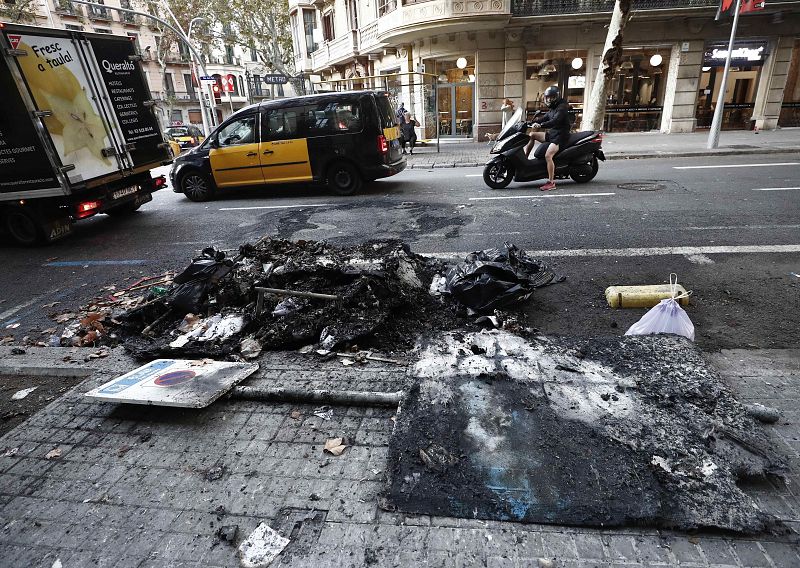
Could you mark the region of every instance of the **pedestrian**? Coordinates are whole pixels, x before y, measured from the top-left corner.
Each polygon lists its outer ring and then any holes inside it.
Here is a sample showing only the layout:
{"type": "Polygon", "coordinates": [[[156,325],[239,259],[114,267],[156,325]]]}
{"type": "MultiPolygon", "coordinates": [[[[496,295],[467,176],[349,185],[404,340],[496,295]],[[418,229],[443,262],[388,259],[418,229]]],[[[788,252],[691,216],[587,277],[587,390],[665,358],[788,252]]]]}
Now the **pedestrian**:
{"type": "Polygon", "coordinates": [[[420,124],[411,113],[406,112],[403,117],[403,121],[400,126],[401,134],[402,153],[406,154],[405,144],[409,142],[410,148],[409,153],[413,155],[413,150],[416,144],[417,138],[415,130],[420,124]]]}
{"type": "Polygon", "coordinates": [[[503,103],[501,107],[502,115],[502,122],[501,127],[504,128],[506,124],[511,118],[515,111],[514,107],[514,103],[508,98],[506,98],[503,103]]]}
{"type": "Polygon", "coordinates": [[[404,118],[405,114],[408,112],[405,108],[403,102],[400,102],[400,104],[396,112],[396,122],[398,125],[402,125],[404,118]]]}

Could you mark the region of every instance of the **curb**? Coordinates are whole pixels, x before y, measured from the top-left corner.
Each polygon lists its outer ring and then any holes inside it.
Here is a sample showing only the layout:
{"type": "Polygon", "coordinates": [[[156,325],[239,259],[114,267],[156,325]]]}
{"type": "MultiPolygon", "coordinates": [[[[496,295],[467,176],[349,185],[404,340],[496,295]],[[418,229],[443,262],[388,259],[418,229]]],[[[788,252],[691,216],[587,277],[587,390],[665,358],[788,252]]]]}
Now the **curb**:
{"type": "MultiPolygon", "coordinates": [[[[739,149],[709,151],[689,152],[637,153],[606,153],[606,161],[663,158],[676,158],[718,156],[729,156],[755,154],[779,154],[800,153],[800,147],[793,147],[789,148],[761,148],[739,149]]],[[[441,162],[423,163],[408,163],[405,169],[428,169],[474,167],[483,167],[487,162],[455,162],[445,159],[441,162]]]]}

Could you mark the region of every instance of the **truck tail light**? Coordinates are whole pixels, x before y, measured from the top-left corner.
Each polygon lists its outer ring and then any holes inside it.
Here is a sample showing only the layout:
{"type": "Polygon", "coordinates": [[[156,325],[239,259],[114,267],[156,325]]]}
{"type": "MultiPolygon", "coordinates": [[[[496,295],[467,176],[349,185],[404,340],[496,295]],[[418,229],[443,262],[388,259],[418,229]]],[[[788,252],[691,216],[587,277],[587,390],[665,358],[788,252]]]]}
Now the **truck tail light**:
{"type": "Polygon", "coordinates": [[[101,201],[88,201],[79,203],[76,207],[76,219],[82,219],[96,214],[101,205],[101,201]]]}
{"type": "Polygon", "coordinates": [[[159,189],[165,186],[166,184],[166,180],[165,176],[162,175],[157,177],[153,179],[153,185],[154,189],[159,189]]]}
{"type": "Polygon", "coordinates": [[[384,135],[379,135],[377,138],[377,144],[379,152],[383,155],[387,154],[389,150],[389,145],[384,135]]]}

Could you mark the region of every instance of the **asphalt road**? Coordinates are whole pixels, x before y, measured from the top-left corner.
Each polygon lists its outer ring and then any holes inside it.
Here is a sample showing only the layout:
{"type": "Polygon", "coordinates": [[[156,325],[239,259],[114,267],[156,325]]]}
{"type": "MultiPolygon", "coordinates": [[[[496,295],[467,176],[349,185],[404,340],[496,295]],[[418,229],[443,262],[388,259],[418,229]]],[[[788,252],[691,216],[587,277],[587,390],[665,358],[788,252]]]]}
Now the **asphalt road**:
{"type": "Polygon", "coordinates": [[[645,310],[610,310],[605,304],[603,291],[608,285],[662,283],[674,272],[694,295],[688,312],[696,327],[698,344],[708,349],[727,347],[790,347],[798,344],[797,320],[800,308],[800,154],[756,155],[745,156],[639,160],[606,162],[593,182],[583,185],[563,180],[556,192],[540,193],[537,184],[513,184],[505,190],[492,191],[483,184],[480,168],[412,170],[368,186],[360,195],[344,198],[330,195],[320,188],[294,186],[229,191],[210,203],[193,203],[169,190],[160,191],[139,213],[124,221],[102,215],[77,223],[71,237],[43,248],[23,249],[0,243],[5,270],[0,271],[0,335],[32,336],[53,325],[47,314],[81,307],[108,285],[122,285],[142,276],[184,267],[198,250],[209,245],[230,249],[268,234],[288,239],[325,239],[341,245],[379,238],[401,238],[418,253],[455,254],[501,245],[506,240],[542,256],[569,278],[565,282],[537,292],[526,308],[530,324],[548,334],[622,334],[645,310]]]}

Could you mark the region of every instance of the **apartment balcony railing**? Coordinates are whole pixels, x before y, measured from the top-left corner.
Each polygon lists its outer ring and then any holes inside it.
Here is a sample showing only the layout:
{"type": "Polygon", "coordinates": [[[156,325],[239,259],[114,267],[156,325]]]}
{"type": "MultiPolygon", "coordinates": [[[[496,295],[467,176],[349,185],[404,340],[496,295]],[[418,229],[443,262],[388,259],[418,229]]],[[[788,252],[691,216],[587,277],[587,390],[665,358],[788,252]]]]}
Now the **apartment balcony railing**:
{"type": "MultiPolygon", "coordinates": [[[[613,11],[615,0],[511,0],[511,16],[530,16],[580,14],[593,13],[604,13],[613,11]]],[[[686,8],[709,7],[715,7],[719,4],[718,0],[636,0],[632,6],[635,11],[686,8]]]]}
{"type": "Polygon", "coordinates": [[[319,49],[311,54],[312,68],[317,69],[345,60],[359,53],[358,35],[358,31],[352,31],[340,37],[328,42],[324,42],[319,49]]]}
{"type": "Polygon", "coordinates": [[[129,25],[133,25],[137,26],[140,25],[140,19],[138,15],[128,13],[124,12],[120,12],[119,15],[120,21],[124,24],[129,25]]]}
{"type": "Polygon", "coordinates": [[[111,21],[112,19],[110,10],[106,8],[101,8],[93,6],[89,6],[88,13],[89,19],[94,20],[100,20],[111,21]]]}
{"type": "Polygon", "coordinates": [[[170,100],[174,102],[193,102],[198,101],[198,95],[196,91],[176,91],[169,90],[159,93],[153,93],[154,100],[159,101],[166,101],[170,100]]]}
{"type": "Polygon", "coordinates": [[[360,49],[362,51],[369,51],[370,49],[378,47],[380,43],[378,36],[378,19],[366,25],[359,30],[359,36],[358,40],[360,49]]]}
{"type": "Polygon", "coordinates": [[[74,4],[68,0],[60,0],[55,3],[55,10],[57,14],[61,15],[78,17],[82,17],[83,13],[82,8],[78,5],[74,4]]]}

